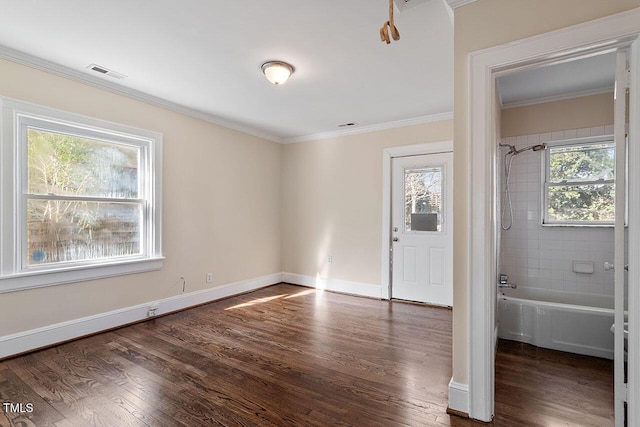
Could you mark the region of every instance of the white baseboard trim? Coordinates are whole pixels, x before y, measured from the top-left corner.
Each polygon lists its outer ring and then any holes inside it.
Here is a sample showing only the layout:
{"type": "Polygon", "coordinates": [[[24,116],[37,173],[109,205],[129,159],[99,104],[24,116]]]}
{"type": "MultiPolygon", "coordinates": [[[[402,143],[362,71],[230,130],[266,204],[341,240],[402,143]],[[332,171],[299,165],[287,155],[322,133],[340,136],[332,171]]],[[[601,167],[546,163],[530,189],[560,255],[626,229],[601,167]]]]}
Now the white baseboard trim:
{"type": "Polygon", "coordinates": [[[212,288],[179,295],[99,314],[0,337],[0,359],[88,335],[136,322],[148,318],[147,314],[150,306],[156,307],[156,316],[169,313],[205,303],[255,290],[260,288],[282,282],[282,272],[269,275],[223,285],[212,288]]]}
{"type": "Polygon", "coordinates": [[[450,381],[448,386],[449,390],[449,408],[457,412],[462,413],[469,414],[469,388],[467,384],[457,383],[452,378],[450,381]]]}
{"type": "Polygon", "coordinates": [[[325,279],[311,276],[284,272],[282,275],[282,281],[293,284],[331,291],[375,298],[382,299],[382,286],[365,283],[334,279],[325,279]]]}

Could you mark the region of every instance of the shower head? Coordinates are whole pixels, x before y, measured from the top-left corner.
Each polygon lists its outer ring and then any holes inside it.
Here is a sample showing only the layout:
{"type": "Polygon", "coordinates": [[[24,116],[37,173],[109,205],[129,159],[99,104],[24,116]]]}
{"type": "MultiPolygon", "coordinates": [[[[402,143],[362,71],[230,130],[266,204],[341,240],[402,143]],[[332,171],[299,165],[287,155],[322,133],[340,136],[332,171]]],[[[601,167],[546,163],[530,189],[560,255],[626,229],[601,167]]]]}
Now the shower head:
{"type": "Polygon", "coordinates": [[[508,144],[504,143],[498,143],[499,147],[507,147],[509,148],[509,152],[506,154],[513,154],[517,151],[515,146],[513,145],[508,144]]]}
{"type": "Polygon", "coordinates": [[[516,155],[528,150],[537,151],[545,150],[547,147],[546,143],[542,143],[544,144],[540,144],[534,145],[517,150],[512,149],[510,152],[511,153],[515,155],[516,155]]]}

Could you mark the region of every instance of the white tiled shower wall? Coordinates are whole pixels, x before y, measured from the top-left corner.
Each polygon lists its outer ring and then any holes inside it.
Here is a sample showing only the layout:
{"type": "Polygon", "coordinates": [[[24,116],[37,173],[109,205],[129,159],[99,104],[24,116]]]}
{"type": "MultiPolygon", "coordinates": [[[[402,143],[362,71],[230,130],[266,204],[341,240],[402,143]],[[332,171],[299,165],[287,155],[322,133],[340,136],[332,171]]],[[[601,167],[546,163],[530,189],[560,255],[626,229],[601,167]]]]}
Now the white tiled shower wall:
{"type": "MultiPolygon", "coordinates": [[[[499,271],[509,275],[509,282],[524,287],[544,288],[565,291],[604,295],[614,295],[614,278],[613,271],[604,271],[604,261],[614,262],[614,236],[613,227],[587,227],[541,226],[542,184],[542,158],[544,151],[526,151],[514,157],[511,165],[510,186],[513,211],[513,226],[509,231],[501,230],[501,250],[499,271]],[[590,274],[573,272],[573,263],[575,261],[593,261],[595,272],[590,274]]],[[[502,142],[520,148],[552,141],[583,137],[606,135],[613,134],[613,125],[503,138],[502,142]]],[[[502,186],[501,200],[506,201],[504,190],[505,186],[504,154],[509,150],[502,147],[499,152],[502,186]]],[[[508,212],[504,211],[505,224],[508,224],[508,212]]]]}

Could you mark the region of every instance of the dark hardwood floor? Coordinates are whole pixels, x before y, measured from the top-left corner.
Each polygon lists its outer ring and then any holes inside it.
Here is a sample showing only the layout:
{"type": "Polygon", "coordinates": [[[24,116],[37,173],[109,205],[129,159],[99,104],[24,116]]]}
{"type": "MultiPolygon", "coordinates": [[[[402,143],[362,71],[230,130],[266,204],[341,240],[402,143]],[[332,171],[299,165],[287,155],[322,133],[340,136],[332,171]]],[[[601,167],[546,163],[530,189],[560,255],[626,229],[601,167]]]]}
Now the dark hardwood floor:
{"type": "MultiPolygon", "coordinates": [[[[465,426],[484,424],[446,414],[448,382],[451,376],[451,310],[361,298],[282,284],[0,362],[0,401],[33,406],[0,413],[0,426],[167,426],[250,425],[465,426]]],[[[611,362],[537,349],[510,342],[501,344],[497,360],[496,415],[493,426],[607,425],[611,423],[611,362]]]]}
{"type": "Polygon", "coordinates": [[[496,360],[496,391],[494,424],[502,426],[584,426],[605,427],[614,425],[613,372],[613,361],[604,359],[539,348],[534,346],[517,342],[504,340],[499,342],[496,360]]]}

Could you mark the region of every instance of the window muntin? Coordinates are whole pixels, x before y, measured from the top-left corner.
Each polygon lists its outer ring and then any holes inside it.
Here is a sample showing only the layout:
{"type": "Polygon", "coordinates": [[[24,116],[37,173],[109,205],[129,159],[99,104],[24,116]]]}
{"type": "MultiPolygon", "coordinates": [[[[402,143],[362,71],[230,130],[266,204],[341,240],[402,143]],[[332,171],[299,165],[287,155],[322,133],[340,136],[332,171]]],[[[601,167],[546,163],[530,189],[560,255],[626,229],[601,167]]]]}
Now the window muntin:
{"type": "Polygon", "coordinates": [[[162,267],[161,238],[161,182],[162,134],[89,118],[0,97],[4,125],[0,141],[0,178],[2,182],[0,219],[2,255],[0,259],[0,292],[85,280],[157,269],[162,267]]]}
{"type": "Polygon", "coordinates": [[[615,209],[614,197],[615,193],[615,145],[611,137],[603,137],[584,140],[564,141],[550,144],[545,157],[544,224],[585,225],[609,225],[614,223],[615,209]]]}

